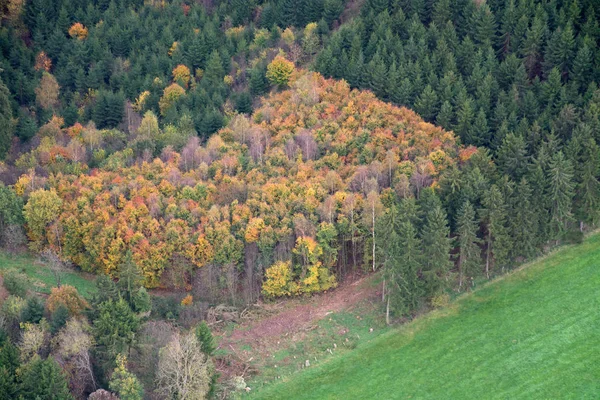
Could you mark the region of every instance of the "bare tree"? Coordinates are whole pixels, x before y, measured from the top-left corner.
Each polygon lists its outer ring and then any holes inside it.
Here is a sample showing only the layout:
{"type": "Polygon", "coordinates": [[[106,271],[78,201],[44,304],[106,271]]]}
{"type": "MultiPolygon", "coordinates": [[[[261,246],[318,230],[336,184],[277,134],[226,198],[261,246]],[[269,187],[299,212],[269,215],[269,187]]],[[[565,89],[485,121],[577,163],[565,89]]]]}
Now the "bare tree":
{"type": "Polygon", "coordinates": [[[9,253],[14,254],[18,253],[20,249],[24,248],[27,242],[27,240],[24,232],[22,226],[15,224],[9,224],[4,227],[2,231],[2,235],[1,240],[3,246],[9,253]]]}
{"type": "Polygon", "coordinates": [[[295,139],[297,144],[301,150],[303,155],[303,160],[306,161],[311,160],[316,158],[318,151],[318,146],[311,132],[307,130],[302,130],[296,135],[295,139]]]}
{"type": "Polygon", "coordinates": [[[52,273],[56,281],[57,287],[61,287],[61,278],[63,274],[67,268],[67,262],[62,260],[57,252],[50,248],[47,248],[40,253],[42,259],[46,264],[52,273]]]}
{"type": "Polygon", "coordinates": [[[181,400],[201,399],[206,397],[210,387],[212,363],[202,351],[198,342],[194,334],[192,332],[184,334],[175,333],[168,345],[160,350],[159,362],[157,373],[157,391],[161,394],[168,398],[176,397],[181,400]]]}
{"type": "Polygon", "coordinates": [[[75,379],[85,388],[89,387],[92,391],[97,389],[98,386],[95,379],[89,350],[93,345],[93,341],[92,337],[89,333],[89,327],[86,322],[72,318],[67,323],[61,330],[55,339],[56,349],[57,356],[62,360],[69,362],[73,369],[75,379]]]}

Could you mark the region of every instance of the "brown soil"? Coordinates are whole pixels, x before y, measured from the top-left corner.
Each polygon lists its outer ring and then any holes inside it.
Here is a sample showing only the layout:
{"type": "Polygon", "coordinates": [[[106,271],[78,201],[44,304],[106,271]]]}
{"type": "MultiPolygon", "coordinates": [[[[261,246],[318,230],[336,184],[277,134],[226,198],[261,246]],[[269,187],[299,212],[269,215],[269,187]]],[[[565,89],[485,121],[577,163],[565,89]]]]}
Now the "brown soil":
{"type": "Polygon", "coordinates": [[[229,334],[222,332],[223,338],[218,347],[234,353],[234,355],[216,364],[223,380],[234,375],[243,375],[247,372],[252,372],[252,362],[257,358],[265,358],[288,345],[292,341],[302,340],[306,333],[316,327],[315,323],[330,314],[351,309],[355,305],[365,299],[376,299],[380,294],[376,288],[369,284],[370,275],[356,280],[344,283],[334,290],[305,299],[292,299],[274,304],[260,304],[266,316],[249,319],[241,323],[229,334]],[[252,351],[243,350],[250,347],[252,351]]]}

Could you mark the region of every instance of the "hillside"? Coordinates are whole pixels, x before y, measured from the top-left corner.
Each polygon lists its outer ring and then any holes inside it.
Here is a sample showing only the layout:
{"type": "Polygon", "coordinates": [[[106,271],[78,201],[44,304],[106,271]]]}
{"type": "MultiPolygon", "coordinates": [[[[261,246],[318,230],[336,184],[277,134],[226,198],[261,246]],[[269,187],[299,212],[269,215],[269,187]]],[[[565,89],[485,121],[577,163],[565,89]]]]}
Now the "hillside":
{"type": "Polygon", "coordinates": [[[22,176],[15,186],[16,192],[30,199],[25,211],[32,249],[51,247],[85,271],[109,274],[117,278],[128,251],[150,287],[191,286],[197,267],[204,271],[197,291],[206,296],[217,290],[214,274],[228,277],[225,287],[235,304],[238,283],[244,286],[245,302],[257,298],[263,279],[262,271],[274,264],[281,271],[282,262],[294,258],[293,271],[290,264],[282,268],[289,271],[286,282],[264,287],[269,295],[291,295],[321,291],[336,286],[335,267],[338,275],[363,262],[363,249],[372,229],[371,213],[381,214],[381,201],[406,188],[410,176],[418,172],[422,179],[414,184],[420,190],[437,181],[441,172],[455,164],[460,152],[453,135],[423,121],[413,112],[381,102],[370,93],[350,89],[346,83],[322,78],[319,74],[298,70],[290,88],[267,97],[251,118],[240,115],[234,117],[229,125],[202,146],[192,137],[179,153],[167,145],[154,160],[136,158],[137,142],[157,142],[162,134],[153,115],[147,113],[132,145],[116,151],[89,173],[67,173],[66,165],[86,171],[87,165],[61,154],[69,153],[69,148],[61,146],[65,137],[81,139],[85,146],[91,146],[87,139],[93,130],[108,143],[113,133],[88,127],[75,132],[59,129],[46,145],[42,144],[28,155],[66,171],[46,178],[28,174],[22,176]],[[38,209],[52,210],[49,220],[36,213],[38,209]],[[353,258],[350,262],[344,248],[350,249],[353,258]]]}
{"type": "Polygon", "coordinates": [[[600,344],[597,333],[600,317],[597,311],[600,304],[598,262],[600,255],[600,235],[594,234],[581,245],[561,249],[552,254],[459,299],[446,308],[435,311],[378,338],[352,352],[346,353],[310,370],[284,377],[281,382],[255,392],[251,397],[260,399],[456,398],[465,399],[496,398],[597,398],[600,394],[600,359],[596,350],[600,344]]]}

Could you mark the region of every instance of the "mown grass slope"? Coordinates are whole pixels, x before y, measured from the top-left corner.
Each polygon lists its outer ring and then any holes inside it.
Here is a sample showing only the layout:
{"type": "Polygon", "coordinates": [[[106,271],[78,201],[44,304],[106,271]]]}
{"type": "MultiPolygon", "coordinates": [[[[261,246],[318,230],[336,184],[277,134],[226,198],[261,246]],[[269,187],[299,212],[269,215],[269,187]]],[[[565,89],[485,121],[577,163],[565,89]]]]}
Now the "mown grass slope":
{"type": "Polygon", "coordinates": [[[253,393],[251,397],[265,399],[550,399],[600,399],[600,235],[596,234],[586,239],[583,244],[562,249],[455,301],[450,307],[429,314],[317,367],[283,378],[281,382],[253,393]]]}

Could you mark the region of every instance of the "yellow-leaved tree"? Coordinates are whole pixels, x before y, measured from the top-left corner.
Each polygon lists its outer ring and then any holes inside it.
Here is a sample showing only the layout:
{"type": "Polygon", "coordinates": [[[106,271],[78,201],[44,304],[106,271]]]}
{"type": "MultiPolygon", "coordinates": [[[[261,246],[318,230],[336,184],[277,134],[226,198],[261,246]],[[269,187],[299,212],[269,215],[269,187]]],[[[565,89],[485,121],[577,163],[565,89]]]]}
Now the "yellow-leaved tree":
{"type": "Polygon", "coordinates": [[[288,86],[290,82],[292,76],[295,69],[294,64],[281,55],[279,55],[273,59],[273,60],[267,67],[266,77],[271,83],[280,87],[281,88],[288,86]]]}
{"type": "Polygon", "coordinates": [[[31,246],[34,251],[38,251],[42,249],[46,242],[46,232],[47,228],[60,214],[62,204],[62,200],[58,195],[55,190],[48,190],[40,189],[31,193],[28,201],[24,208],[24,217],[27,224],[27,232],[31,242],[31,246]]]}

